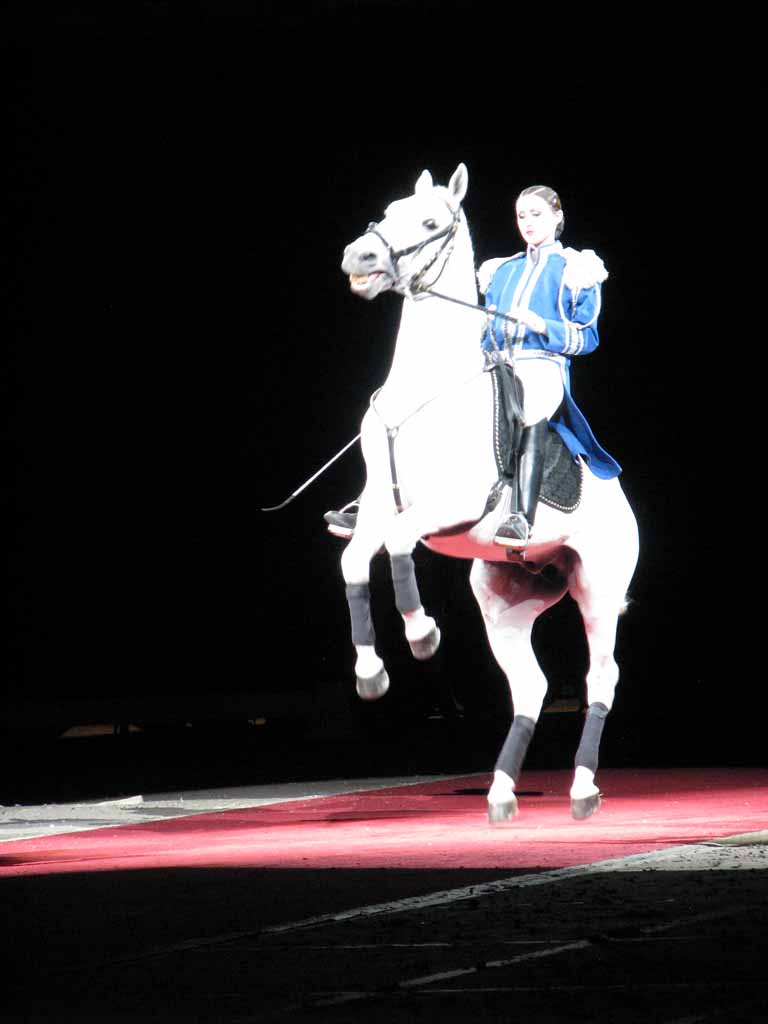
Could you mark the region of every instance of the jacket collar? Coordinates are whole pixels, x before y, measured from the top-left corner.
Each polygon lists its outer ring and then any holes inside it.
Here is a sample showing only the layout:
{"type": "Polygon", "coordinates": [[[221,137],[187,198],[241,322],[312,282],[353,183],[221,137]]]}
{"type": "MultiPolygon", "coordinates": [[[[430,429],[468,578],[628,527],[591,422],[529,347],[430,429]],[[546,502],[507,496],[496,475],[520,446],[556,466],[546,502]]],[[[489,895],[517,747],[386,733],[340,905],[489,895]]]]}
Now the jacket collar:
{"type": "Polygon", "coordinates": [[[551,243],[537,247],[529,245],[527,249],[527,258],[531,260],[534,264],[538,263],[542,258],[545,260],[554,253],[561,253],[563,249],[562,243],[558,240],[551,243]]]}

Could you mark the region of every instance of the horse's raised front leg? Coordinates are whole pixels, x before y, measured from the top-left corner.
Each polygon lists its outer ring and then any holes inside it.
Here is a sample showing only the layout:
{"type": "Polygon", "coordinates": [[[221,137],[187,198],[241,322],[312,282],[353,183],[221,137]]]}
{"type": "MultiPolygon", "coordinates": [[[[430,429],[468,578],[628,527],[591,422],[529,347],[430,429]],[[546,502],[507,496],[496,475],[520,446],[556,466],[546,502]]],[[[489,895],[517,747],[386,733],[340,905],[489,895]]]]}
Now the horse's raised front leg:
{"type": "Polygon", "coordinates": [[[493,823],[508,821],[516,816],[518,809],[515,791],[519,781],[525,756],[536,726],[547,689],[547,682],[534,653],[531,641],[533,626],[539,615],[558,601],[565,592],[565,582],[559,579],[554,581],[528,572],[520,566],[476,561],[470,573],[470,582],[482,614],[492,652],[507,678],[512,700],[513,718],[508,735],[497,758],[492,785],[487,796],[489,821],[493,823]]]}
{"type": "Polygon", "coordinates": [[[438,649],[441,637],[440,631],[433,618],[427,615],[423,607],[417,584],[413,559],[411,554],[390,555],[391,572],[396,606],[404,621],[406,638],[415,659],[423,661],[432,657],[438,649]]]}
{"type": "Polygon", "coordinates": [[[370,588],[370,562],[381,546],[382,540],[380,529],[376,528],[374,516],[366,513],[364,496],[361,500],[357,526],[341,557],[341,566],[346,588],[346,597],[350,616],[352,641],[356,652],[355,672],[357,693],[363,700],[375,700],[383,697],[389,687],[389,678],[383,662],[375,650],[376,635],[371,615],[370,588]]]}
{"type": "Polygon", "coordinates": [[[420,595],[416,578],[412,552],[419,539],[435,528],[430,515],[420,508],[413,506],[400,514],[389,523],[385,544],[390,558],[391,572],[396,606],[403,619],[406,637],[413,655],[418,660],[427,660],[435,654],[440,644],[441,634],[435,620],[425,612],[420,595]]]}

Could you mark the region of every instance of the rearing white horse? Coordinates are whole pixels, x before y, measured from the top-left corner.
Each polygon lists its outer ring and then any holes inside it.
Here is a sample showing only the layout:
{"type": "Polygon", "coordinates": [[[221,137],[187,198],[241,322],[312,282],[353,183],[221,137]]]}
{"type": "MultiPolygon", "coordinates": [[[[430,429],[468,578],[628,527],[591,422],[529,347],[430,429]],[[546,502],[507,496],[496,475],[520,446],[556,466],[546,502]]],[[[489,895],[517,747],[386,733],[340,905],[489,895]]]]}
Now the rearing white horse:
{"type": "Polygon", "coordinates": [[[582,464],[580,497],[568,513],[541,500],[531,541],[522,553],[493,544],[494,532],[504,513],[502,504],[487,512],[488,497],[499,476],[493,373],[487,369],[479,341],[487,314],[477,310],[477,283],[471,237],[462,208],[468,181],[466,166],[459,164],[447,187],[434,185],[429,171],[422,172],[412,195],[389,204],[382,219],[346,248],[342,264],[354,293],[369,300],[390,289],[405,297],[393,360],[384,386],[373,396],[360,431],[366,474],[355,531],[341,558],[356,654],[357,693],[364,699],[378,699],[390,685],[384,664],[376,651],[369,592],[370,561],[383,545],[390,557],[396,601],[414,657],[425,660],[434,654],[440,642],[439,628],[421,605],[411,554],[418,541],[442,555],[474,559],[469,579],[484,621],[491,648],[509,683],[514,714],[509,733],[498,758],[488,798],[490,821],[505,821],[517,814],[515,789],[548,686],[530,642],[536,618],[569,592],[581,611],[588,643],[587,710],[570,791],[572,816],[583,819],[599,808],[600,796],[595,780],[601,734],[620,673],[614,655],[617,624],[638,558],[637,524],[617,478],[603,481],[582,464]],[[446,301],[425,290],[439,281],[441,295],[457,301],[446,301]]]}

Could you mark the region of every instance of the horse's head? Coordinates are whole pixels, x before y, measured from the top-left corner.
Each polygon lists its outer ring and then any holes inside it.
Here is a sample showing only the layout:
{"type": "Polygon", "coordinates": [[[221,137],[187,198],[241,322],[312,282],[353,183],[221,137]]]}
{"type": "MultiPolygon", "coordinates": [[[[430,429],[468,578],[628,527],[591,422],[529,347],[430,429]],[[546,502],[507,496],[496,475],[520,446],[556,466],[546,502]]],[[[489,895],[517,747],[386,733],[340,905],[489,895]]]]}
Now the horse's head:
{"type": "Polygon", "coordinates": [[[393,290],[401,294],[417,292],[424,284],[425,276],[438,276],[449,257],[456,234],[461,224],[461,204],[467,192],[467,169],[462,162],[453,174],[447,187],[435,185],[429,170],[422,171],[412,195],[388,205],[382,222],[370,224],[366,232],[346,247],[342,263],[342,271],[349,276],[351,291],[364,298],[371,299],[383,292],[393,290]]]}

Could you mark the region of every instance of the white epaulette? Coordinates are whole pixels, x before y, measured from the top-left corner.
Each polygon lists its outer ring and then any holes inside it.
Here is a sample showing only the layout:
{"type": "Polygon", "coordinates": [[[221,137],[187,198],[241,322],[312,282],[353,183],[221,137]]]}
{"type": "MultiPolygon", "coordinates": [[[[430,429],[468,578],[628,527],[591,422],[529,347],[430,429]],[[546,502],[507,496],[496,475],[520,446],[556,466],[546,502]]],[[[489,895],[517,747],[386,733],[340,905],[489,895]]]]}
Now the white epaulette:
{"type": "Polygon", "coordinates": [[[586,249],[581,251],[570,248],[564,248],[563,253],[566,260],[566,264],[563,274],[563,283],[573,292],[591,288],[607,279],[608,273],[602,260],[592,249],[586,249]]]}
{"type": "Polygon", "coordinates": [[[525,253],[518,253],[513,256],[496,258],[490,259],[483,262],[476,271],[476,276],[478,285],[478,289],[481,294],[485,294],[496,271],[501,265],[509,260],[522,256],[525,253]]]}

